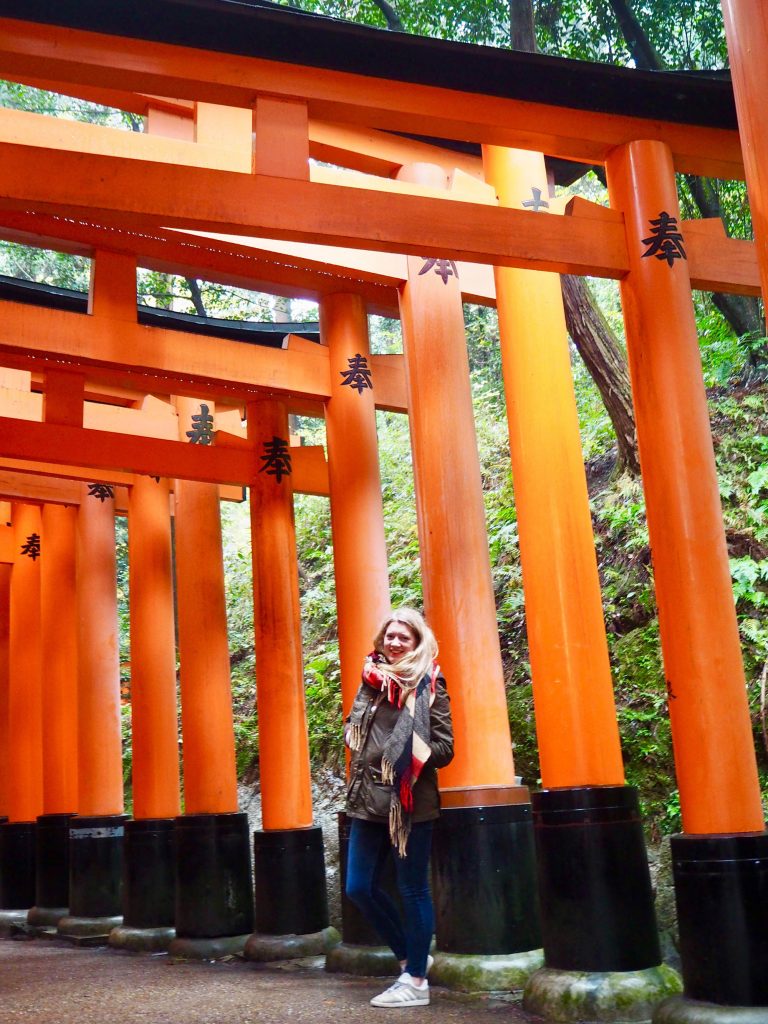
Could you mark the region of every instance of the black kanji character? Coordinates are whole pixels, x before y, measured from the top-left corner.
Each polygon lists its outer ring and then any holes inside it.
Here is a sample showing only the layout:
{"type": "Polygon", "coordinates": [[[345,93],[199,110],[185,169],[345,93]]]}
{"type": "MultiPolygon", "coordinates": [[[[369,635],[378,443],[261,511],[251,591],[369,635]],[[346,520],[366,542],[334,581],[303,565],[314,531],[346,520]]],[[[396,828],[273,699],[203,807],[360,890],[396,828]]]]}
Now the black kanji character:
{"type": "Polygon", "coordinates": [[[186,432],[186,435],[192,444],[210,445],[213,441],[213,433],[214,419],[207,404],[200,404],[200,413],[191,415],[192,429],[186,432]]]}
{"type": "Polygon", "coordinates": [[[342,382],[342,386],[349,385],[361,395],[363,390],[373,388],[371,376],[371,370],[368,366],[366,357],[358,353],[353,357],[348,360],[349,370],[338,371],[345,378],[342,382]]]}
{"type": "Polygon", "coordinates": [[[105,500],[114,498],[114,488],[110,485],[102,483],[92,483],[88,485],[88,496],[92,496],[95,497],[103,503],[105,500]]]}
{"type": "Polygon", "coordinates": [[[285,439],[273,436],[271,441],[264,442],[265,453],[260,459],[265,463],[258,472],[265,472],[276,477],[276,482],[280,483],[284,475],[290,475],[292,471],[291,456],[289,450],[289,443],[285,439]]]}
{"type": "Polygon", "coordinates": [[[418,276],[421,276],[427,273],[433,268],[435,268],[435,273],[442,278],[444,284],[447,284],[449,276],[454,276],[458,279],[459,276],[456,264],[453,260],[423,257],[424,264],[418,276]]]}
{"type": "Polygon", "coordinates": [[[21,553],[30,557],[33,561],[40,557],[41,549],[40,535],[35,532],[27,537],[26,542],[21,548],[21,553]]]}
{"type": "Polygon", "coordinates": [[[676,218],[670,216],[666,211],[662,211],[657,219],[650,219],[651,234],[642,240],[642,244],[648,246],[642,257],[654,256],[660,260],[666,260],[670,268],[677,259],[688,259],[683,244],[683,236],[678,229],[676,218]]]}

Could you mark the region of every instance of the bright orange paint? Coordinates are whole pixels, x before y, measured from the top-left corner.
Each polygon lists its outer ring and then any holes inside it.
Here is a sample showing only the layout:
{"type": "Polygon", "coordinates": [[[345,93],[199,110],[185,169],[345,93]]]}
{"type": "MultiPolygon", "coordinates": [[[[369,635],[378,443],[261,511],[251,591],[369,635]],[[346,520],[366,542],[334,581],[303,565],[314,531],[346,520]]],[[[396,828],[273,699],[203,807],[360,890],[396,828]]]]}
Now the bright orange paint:
{"type": "Polygon", "coordinates": [[[171,526],[168,480],[144,476],[137,477],[130,493],[129,530],[132,748],[134,816],[140,818],[174,817],[180,813],[179,744],[176,691],[176,661],[171,542],[171,526]]]}
{"type": "Polygon", "coordinates": [[[554,216],[533,225],[523,212],[472,201],[463,201],[287,178],[118,158],[23,145],[1,143],[4,205],[12,209],[35,209],[77,219],[94,216],[98,221],[149,232],[169,228],[282,239],[419,255],[425,251],[438,251],[455,260],[615,277],[627,272],[626,256],[620,224],[554,216]]]}
{"type": "Polygon", "coordinates": [[[10,767],[9,760],[9,690],[10,686],[9,663],[11,588],[12,564],[0,562],[0,815],[7,816],[9,804],[10,767]]]}
{"type": "Polygon", "coordinates": [[[257,98],[254,116],[255,144],[252,169],[254,174],[295,178],[307,180],[309,176],[309,149],[307,104],[301,101],[280,99],[269,96],[261,96],[257,98]]]}
{"type": "Polygon", "coordinates": [[[655,259],[644,239],[652,237],[652,223],[663,212],[680,219],[673,166],[669,150],[659,142],[641,141],[617,149],[606,164],[612,205],[624,213],[632,269],[621,287],[641,465],[645,494],[664,662],[670,696],[669,707],[684,828],[687,833],[721,833],[763,831],[764,823],[710,429],[686,260],[655,259]]]}
{"type": "Polygon", "coordinates": [[[263,825],[265,829],[292,829],[312,826],[313,822],[306,712],[305,707],[297,560],[291,475],[270,475],[268,465],[263,460],[266,445],[276,438],[289,439],[286,407],[275,401],[265,400],[247,404],[248,438],[257,445],[250,493],[255,639],[260,768],[263,825]]]}
{"type": "Polygon", "coordinates": [[[601,162],[611,147],[643,135],[663,139],[674,151],[677,170],[732,179],[743,173],[736,132],[676,124],[628,116],[597,113],[347,73],[185,47],[0,19],[0,62],[7,77],[42,77],[97,85],[146,93],[149,84],[156,94],[250,108],[256,85],[262,93],[279,97],[307,99],[310,118],[331,122],[528,149],[588,163],[601,162]]]}
{"type": "MultiPolygon", "coordinates": [[[[501,348],[519,536],[542,781],[545,787],[623,784],[624,779],[587,490],[559,276],[507,268],[495,268],[501,348]]],[[[537,188],[544,203],[548,195],[546,171],[541,154],[484,147],[486,178],[495,186],[502,204],[520,208],[523,201],[531,201],[537,188]]],[[[548,219],[541,209],[528,216],[548,219]]]]}
{"type": "Polygon", "coordinates": [[[88,310],[89,314],[114,320],[124,320],[135,324],[137,317],[136,259],[130,256],[105,250],[97,250],[92,260],[88,310]]]}
{"type": "Polygon", "coordinates": [[[43,418],[45,422],[63,424],[79,427],[83,426],[85,374],[49,368],[45,375],[45,387],[43,403],[43,418]]]}
{"type": "Polygon", "coordinates": [[[768,66],[763,58],[768,48],[768,10],[763,0],[721,0],[729,53],[731,73],[736,104],[755,240],[761,273],[763,296],[768,295],[768,135],[764,117],[765,98],[768,94],[768,66]]]}
{"type": "Polygon", "coordinates": [[[45,703],[43,722],[43,756],[44,814],[78,812],[78,619],[76,562],[77,508],[60,505],[44,505],[42,512],[43,555],[40,560],[41,584],[41,624],[45,703]]]}
{"type": "Polygon", "coordinates": [[[349,293],[328,296],[320,303],[321,337],[329,349],[331,374],[331,399],[326,405],[326,427],[338,629],[344,714],[348,712],[360,681],[361,666],[380,622],[390,609],[390,601],[374,399],[377,383],[376,373],[372,371],[372,387],[358,391],[347,382],[343,371],[350,371],[350,361],[361,355],[371,367],[366,310],[363,299],[349,293]]]}
{"type": "MultiPolygon", "coordinates": [[[[183,749],[185,813],[232,813],[238,811],[230,673],[218,492],[215,485],[178,480],[175,489],[175,542],[183,749]]],[[[180,437],[192,426],[191,416],[200,412],[200,403],[180,397],[177,401],[180,437]]],[[[187,445],[192,450],[205,446],[187,445]]],[[[212,415],[215,411],[212,403],[208,403],[212,415]]]]}
{"type": "Polygon", "coordinates": [[[82,484],[77,526],[77,573],[79,640],[78,652],[79,672],[79,756],[78,767],[79,813],[83,815],[117,815],[123,812],[119,650],[117,609],[114,510],[112,499],[101,500],[87,494],[87,484],[82,484]]]}
{"type": "Polygon", "coordinates": [[[12,503],[12,517],[14,533],[15,561],[12,573],[9,648],[8,755],[10,773],[8,812],[10,821],[34,821],[43,811],[42,718],[43,713],[40,602],[40,579],[41,557],[34,559],[20,551],[33,534],[42,535],[40,507],[21,503],[12,503]]]}
{"type": "MultiPolygon", "coordinates": [[[[441,772],[442,784],[453,787],[513,785],[514,771],[487,540],[479,461],[477,452],[460,287],[455,276],[439,277],[434,266],[424,275],[425,259],[408,257],[409,279],[401,293],[401,310],[425,608],[440,645],[439,659],[451,694],[456,747],[455,760],[441,772]]],[[[404,170],[426,183],[438,179],[443,172],[426,164],[404,170]]]]}

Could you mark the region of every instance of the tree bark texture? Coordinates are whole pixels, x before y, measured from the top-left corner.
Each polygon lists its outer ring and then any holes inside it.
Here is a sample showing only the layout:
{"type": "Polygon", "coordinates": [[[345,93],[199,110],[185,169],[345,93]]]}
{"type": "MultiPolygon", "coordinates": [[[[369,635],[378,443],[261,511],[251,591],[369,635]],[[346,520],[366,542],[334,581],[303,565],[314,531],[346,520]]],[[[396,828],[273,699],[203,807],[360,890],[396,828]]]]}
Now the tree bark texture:
{"type": "Polygon", "coordinates": [[[639,472],[636,432],[627,363],[623,351],[600,311],[595,304],[583,279],[572,275],[562,275],[561,280],[567,328],[575,346],[597,386],[616,433],[618,450],[617,468],[625,470],[636,476],[639,472]]]}

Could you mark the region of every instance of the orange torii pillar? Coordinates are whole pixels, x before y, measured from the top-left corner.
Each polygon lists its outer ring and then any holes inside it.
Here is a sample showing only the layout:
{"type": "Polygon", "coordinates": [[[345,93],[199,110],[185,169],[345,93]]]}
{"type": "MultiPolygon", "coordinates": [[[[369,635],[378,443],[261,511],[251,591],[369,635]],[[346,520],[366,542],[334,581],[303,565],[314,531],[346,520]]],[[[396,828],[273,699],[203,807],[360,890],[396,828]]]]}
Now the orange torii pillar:
{"type": "Polygon", "coordinates": [[[4,561],[0,557],[0,826],[8,820],[9,783],[8,716],[9,684],[10,597],[11,578],[13,563],[4,561]]]}
{"type": "MultiPolygon", "coordinates": [[[[247,814],[238,812],[234,735],[218,487],[214,484],[178,479],[175,484],[175,541],[185,814],[176,819],[176,938],[170,950],[206,957],[208,949],[240,950],[253,927],[253,906],[247,814]],[[222,946],[222,938],[232,939],[222,946]]],[[[191,443],[211,444],[215,425],[213,402],[177,397],[180,441],[191,443]]]]}
{"type": "Polygon", "coordinates": [[[768,130],[764,114],[766,97],[768,93],[768,65],[763,58],[768,49],[768,12],[763,0],[721,0],[724,19],[733,87],[757,253],[760,270],[763,299],[768,295],[768,130]]]}
{"type": "MultiPolygon", "coordinates": [[[[559,275],[521,269],[495,268],[495,283],[537,729],[543,788],[532,797],[546,969],[533,977],[526,992],[526,1004],[534,1012],[546,1012],[555,989],[576,1014],[585,1010],[578,1000],[592,998],[582,972],[633,972],[612,982],[613,999],[627,999],[627,986],[636,990],[635,972],[651,970],[662,988],[647,978],[641,996],[652,1004],[667,992],[662,962],[636,788],[625,785],[596,558],[559,275]]],[[[543,155],[486,145],[483,152],[486,179],[495,187],[502,206],[531,210],[531,216],[546,216],[548,187],[543,155]]]]}
{"type": "Polygon", "coordinates": [[[2,918],[17,916],[23,921],[35,901],[35,861],[36,819],[43,809],[42,732],[43,713],[41,668],[40,603],[41,516],[39,506],[13,502],[12,519],[14,535],[14,563],[11,579],[9,645],[8,744],[8,821],[0,827],[0,911],[8,911],[2,918]]]}
{"type": "MultiPolygon", "coordinates": [[[[325,407],[328,467],[343,711],[346,717],[360,683],[362,665],[381,622],[391,608],[376,425],[375,394],[376,383],[370,363],[367,311],[363,298],[352,293],[336,293],[320,298],[321,342],[328,347],[331,372],[331,396],[325,407]]],[[[380,945],[381,939],[345,894],[346,858],[349,824],[345,814],[339,813],[339,839],[341,874],[342,943],[327,954],[326,969],[342,971],[355,969],[348,961],[357,957],[359,946],[365,946],[368,959],[380,956],[369,948],[380,945]]],[[[381,950],[388,955],[383,968],[389,970],[391,953],[381,950]]]]}
{"type": "Polygon", "coordinates": [[[42,530],[44,553],[40,560],[41,586],[41,642],[45,697],[43,724],[43,813],[37,821],[36,902],[28,916],[29,924],[40,926],[55,925],[68,913],[69,895],[69,835],[71,819],[78,809],[78,628],[76,566],[77,507],[47,504],[42,508],[42,530]]]}
{"type": "Polygon", "coordinates": [[[254,445],[254,469],[250,485],[250,495],[259,752],[263,829],[254,834],[254,855],[257,933],[248,942],[245,955],[257,961],[286,956],[321,954],[337,934],[329,929],[322,829],[313,825],[308,736],[304,689],[297,559],[293,503],[292,472],[287,411],[282,402],[259,400],[247,403],[248,438],[254,445]]]}
{"type": "MultiPolygon", "coordinates": [[[[441,774],[445,812],[435,836],[434,874],[437,948],[445,954],[525,954],[541,945],[536,902],[531,808],[527,789],[516,785],[512,755],[473,412],[460,283],[455,263],[437,253],[408,258],[408,278],[402,287],[400,300],[425,608],[440,647],[439,658],[451,696],[457,757],[441,774]]],[[[509,974],[485,979],[489,988],[517,985],[541,959],[522,955],[518,976],[514,963],[507,964],[509,974]]],[[[441,186],[446,181],[442,170],[431,165],[413,165],[400,171],[400,179],[441,186]]]]}
{"type": "Polygon", "coordinates": [[[168,480],[157,477],[137,476],[129,492],[129,592],[130,596],[132,776],[134,819],[126,823],[124,857],[124,891],[123,924],[111,932],[109,942],[113,947],[145,950],[165,948],[174,936],[175,906],[175,820],[180,814],[180,784],[170,498],[168,480]]]}
{"type": "Polygon", "coordinates": [[[371,649],[373,636],[390,609],[388,570],[375,415],[375,382],[371,368],[366,306],[362,297],[348,292],[323,296],[320,302],[321,341],[328,347],[331,370],[331,396],[325,407],[329,481],[343,709],[347,715],[360,683],[362,664],[371,649]]]}
{"type": "Polygon", "coordinates": [[[59,920],[58,933],[71,937],[105,933],[122,921],[122,856],[124,831],[119,648],[117,600],[114,499],[105,485],[81,483],[80,504],[77,520],[78,689],[79,756],[78,761],[78,817],[71,823],[69,915],[59,920]]]}
{"type": "Polygon", "coordinates": [[[768,1002],[768,835],[765,830],[750,719],[693,307],[685,241],[682,235],[671,152],[663,143],[641,140],[612,150],[606,165],[612,206],[624,213],[630,270],[621,284],[629,360],[648,523],[684,834],[671,840],[686,1000],[672,1002],[657,1018],[666,1022],[688,1020],[692,1001],[765,1008],[742,1019],[765,1019],[768,1002]]]}

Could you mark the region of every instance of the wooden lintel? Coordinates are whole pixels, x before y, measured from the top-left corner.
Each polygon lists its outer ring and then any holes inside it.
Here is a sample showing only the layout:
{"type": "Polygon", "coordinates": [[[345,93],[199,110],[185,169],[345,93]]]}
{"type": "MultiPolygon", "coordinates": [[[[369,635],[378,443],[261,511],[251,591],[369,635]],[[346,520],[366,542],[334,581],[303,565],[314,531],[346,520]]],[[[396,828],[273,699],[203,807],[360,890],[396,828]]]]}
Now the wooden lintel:
{"type": "MultiPolygon", "coordinates": [[[[327,401],[330,396],[329,350],[317,344],[312,352],[296,352],[222,339],[187,335],[182,332],[10,302],[0,302],[0,363],[25,368],[53,365],[85,370],[90,380],[104,379],[118,385],[130,384],[137,393],[156,392],[214,398],[228,405],[249,399],[256,392],[280,395],[306,409],[306,404],[327,401]]],[[[377,384],[376,404],[383,409],[403,412],[407,410],[403,364],[389,361],[377,384]]]]}
{"type": "Polygon", "coordinates": [[[576,217],[540,216],[529,211],[494,207],[481,203],[465,202],[192,167],[180,167],[2,143],[0,147],[3,175],[0,184],[0,206],[9,209],[35,208],[76,218],[93,217],[108,224],[117,222],[147,229],[168,227],[252,236],[271,237],[416,255],[435,254],[454,260],[617,278],[627,273],[628,262],[622,225],[576,217]]]}
{"type": "Polygon", "coordinates": [[[32,76],[138,92],[146,92],[231,106],[252,107],[256,93],[307,101],[310,118],[321,121],[522,148],[589,164],[603,162],[611,148],[637,138],[657,138],[669,145],[679,171],[725,178],[743,178],[743,166],[737,132],[620,115],[586,111],[391,80],[185,47],[23,22],[0,18],[0,73],[12,79],[32,76]]]}
{"type": "MultiPolygon", "coordinates": [[[[157,438],[137,437],[106,431],[0,417],[0,465],[7,465],[10,460],[21,460],[29,466],[38,461],[63,467],[69,466],[75,450],[83,469],[101,470],[110,482],[125,482],[125,474],[158,475],[173,479],[188,479],[224,485],[247,486],[260,467],[252,445],[242,448],[197,445],[157,438]]],[[[293,491],[320,494],[328,494],[327,469],[321,448],[292,449],[294,460],[293,491]]],[[[24,473],[17,473],[21,489],[19,497],[32,494],[33,486],[24,473]]],[[[59,491],[69,493],[70,482],[63,480],[59,491]]],[[[0,486],[0,497],[5,497],[0,486]]],[[[50,500],[44,497],[35,500],[50,500]]]]}

